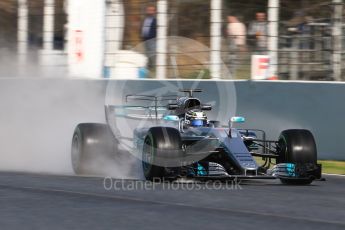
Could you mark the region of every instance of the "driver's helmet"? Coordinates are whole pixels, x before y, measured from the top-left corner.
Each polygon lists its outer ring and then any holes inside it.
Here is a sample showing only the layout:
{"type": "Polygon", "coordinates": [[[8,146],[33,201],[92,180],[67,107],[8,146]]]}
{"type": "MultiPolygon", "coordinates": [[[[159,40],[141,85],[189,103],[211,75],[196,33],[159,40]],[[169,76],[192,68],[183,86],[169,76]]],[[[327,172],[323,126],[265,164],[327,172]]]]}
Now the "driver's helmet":
{"type": "Polygon", "coordinates": [[[190,110],[186,112],[186,118],[187,122],[190,126],[197,127],[204,126],[207,122],[207,118],[206,113],[200,110],[190,110]]]}

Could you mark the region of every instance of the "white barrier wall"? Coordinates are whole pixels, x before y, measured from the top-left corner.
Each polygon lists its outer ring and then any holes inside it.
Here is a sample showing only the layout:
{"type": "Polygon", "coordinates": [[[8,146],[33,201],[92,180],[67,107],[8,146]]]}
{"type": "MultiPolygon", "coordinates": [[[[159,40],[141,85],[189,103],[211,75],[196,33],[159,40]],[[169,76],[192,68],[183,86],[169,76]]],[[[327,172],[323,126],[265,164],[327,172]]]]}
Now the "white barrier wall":
{"type": "MultiPolygon", "coordinates": [[[[61,173],[72,172],[70,161],[70,149],[72,133],[77,123],[90,122],[105,122],[104,112],[105,94],[108,82],[104,80],[70,80],[16,79],[2,79],[0,86],[0,170],[27,170],[43,172],[61,173]]],[[[235,82],[227,81],[221,82],[219,88],[214,82],[204,81],[195,86],[195,82],[187,81],[178,82],[172,81],[167,82],[131,80],[126,82],[124,92],[134,93],[151,90],[161,86],[170,84],[186,88],[193,86],[204,89],[204,93],[199,95],[201,99],[207,101],[215,101],[214,111],[223,111],[221,119],[225,125],[228,118],[227,114],[232,115],[233,111],[228,111],[231,106],[223,105],[219,108],[218,100],[219,96],[226,95],[224,90],[231,89],[234,83],[237,93],[235,102],[237,106],[236,115],[246,116],[246,123],[241,127],[262,129],[266,130],[269,138],[276,139],[282,130],[293,128],[303,128],[310,129],[315,135],[320,159],[345,160],[344,143],[344,136],[345,124],[344,120],[345,108],[343,101],[345,97],[345,84],[323,83],[266,82],[239,81],[235,82]]],[[[119,99],[123,96],[119,89],[119,99]]],[[[115,85],[121,81],[115,81],[115,85]]],[[[234,101],[229,98],[229,102],[234,101]]]]}
{"type": "Polygon", "coordinates": [[[345,84],[341,83],[314,83],[276,82],[250,82],[237,82],[236,84],[238,103],[238,113],[248,118],[245,127],[253,127],[266,130],[270,139],[278,136],[281,130],[295,128],[301,128],[310,129],[313,133],[316,139],[319,153],[319,158],[328,159],[345,160],[344,141],[345,135],[345,124],[344,119],[345,107],[343,101],[345,98],[345,84]]]}

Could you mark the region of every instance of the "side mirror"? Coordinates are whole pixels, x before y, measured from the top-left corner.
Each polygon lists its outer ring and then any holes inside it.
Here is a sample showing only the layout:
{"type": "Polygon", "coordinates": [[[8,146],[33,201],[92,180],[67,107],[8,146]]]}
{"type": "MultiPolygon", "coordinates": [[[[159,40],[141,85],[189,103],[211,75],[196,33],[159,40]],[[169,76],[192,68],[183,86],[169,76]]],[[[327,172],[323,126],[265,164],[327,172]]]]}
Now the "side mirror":
{"type": "Polygon", "coordinates": [[[205,111],[209,111],[212,110],[212,106],[210,105],[205,105],[207,104],[201,106],[201,110],[205,111]]]}
{"type": "Polygon", "coordinates": [[[231,117],[229,121],[229,135],[228,133],[229,137],[235,137],[238,135],[235,133],[233,133],[233,124],[236,123],[243,123],[245,122],[245,118],[243,117],[231,117]]]}
{"type": "Polygon", "coordinates": [[[170,110],[176,110],[178,107],[178,105],[176,104],[168,104],[167,109],[170,110]]]}
{"type": "Polygon", "coordinates": [[[163,120],[168,121],[179,121],[179,117],[175,115],[166,115],[168,116],[164,116],[163,119],[163,120]]]}
{"type": "Polygon", "coordinates": [[[230,122],[233,123],[244,123],[245,122],[245,118],[243,117],[231,117],[230,122]]]}

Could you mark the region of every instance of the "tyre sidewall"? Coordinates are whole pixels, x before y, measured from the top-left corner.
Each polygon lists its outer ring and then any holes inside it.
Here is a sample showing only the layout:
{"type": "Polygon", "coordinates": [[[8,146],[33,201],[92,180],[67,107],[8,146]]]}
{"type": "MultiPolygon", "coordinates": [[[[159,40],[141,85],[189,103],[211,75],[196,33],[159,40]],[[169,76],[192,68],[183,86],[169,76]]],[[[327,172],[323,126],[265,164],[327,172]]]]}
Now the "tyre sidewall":
{"type": "Polygon", "coordinates": [[[93,168],[99,167],[101,169],[102,165],[97,166],[97,160],[103,160],[110,159],[114,153],[115,148],[114,143],[114,139],[112,134],[108,126],[103,124],[84,123],[86,124],[79,124],[75,129],[72,141],[72,153],[75,139],[76,137],[78,141],[78,149],[79,151],[77,159],[79,160],[78,164],[73,163],[73,154],[72,157],[72,165],[74,170],[76,174],[97,174],[96,170],[90,170],[90,165],[95,164],[93,168]]]}
{"type": "MultiPolygon", "coordinates": [[[[147,171],[144,170],[144,175],[147,179],[151,180],[154,178],[163,178],[164,176],[165,167],[163,165],[164,161],[170,161],[169,163],[173,162],[178,161],[182,155],[182,143],[179,131],[173,128],[169,127],[154,127],[149,130],[144,142],[144,145],[149,142],[152,148],[150,152],[154,155],[150,157],[154,158],[153,159],[152,163],[147,171]]],[[[148,146],[144,146],[143,153],[144,154],[145,149],[148,146]]],[[[146,162],[143,161],[143,167],[146,162]]],[[[143,155],[143,159],[145,159],[143,155]]]]}

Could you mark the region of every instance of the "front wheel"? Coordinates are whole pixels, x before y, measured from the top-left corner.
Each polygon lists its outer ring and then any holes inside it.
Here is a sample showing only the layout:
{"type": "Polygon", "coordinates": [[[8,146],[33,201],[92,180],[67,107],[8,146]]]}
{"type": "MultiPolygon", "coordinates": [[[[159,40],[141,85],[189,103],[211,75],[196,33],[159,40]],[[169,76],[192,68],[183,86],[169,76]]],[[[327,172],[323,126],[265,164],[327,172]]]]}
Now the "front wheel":
{"type": "MultiPolygon", "coordinates": [[[[308,167],[308,166],[313,167],[317,165],[317,151],[315,142],[314,138],[312,134],[309,130],[303,130],[296,129],[292,130],[286,130],[281,133],[278,142],[279,156],[276,163],[291,163],[308,167]]],[[[310,184],[315,178],[311,175],[296,175],[301,177],[299,178],[288,178],[280,179],[283,184],[304,185],[310,184]]]]}
{"type": "Polygon", "coordinates": [[[149,180],[164,179],[167,171],[174,171],[169,169],[171,169],[177,166],[177,163],[182,155],[182,143],[179,131],[173,128],[169,127],[152,127],[148,132],[145,138],[142,153],[142,162],[143,172],[146,179],[149,180]]]}

